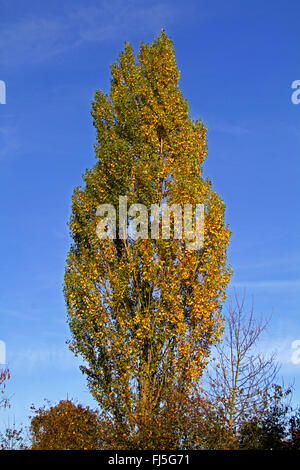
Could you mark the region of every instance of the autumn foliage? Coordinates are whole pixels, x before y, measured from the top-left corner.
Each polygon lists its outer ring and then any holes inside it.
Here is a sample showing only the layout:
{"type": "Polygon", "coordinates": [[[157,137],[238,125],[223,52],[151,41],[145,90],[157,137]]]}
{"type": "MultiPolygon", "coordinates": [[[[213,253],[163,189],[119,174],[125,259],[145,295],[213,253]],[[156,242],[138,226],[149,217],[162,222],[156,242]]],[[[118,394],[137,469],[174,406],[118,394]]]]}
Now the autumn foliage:
{"type": "Polygon", "coordinates": [[[202,165],[206,156],[206,126],[200,121],[191,120],[188,105],[178,86],[179,74],[171,41],[163,31],[152,44],[141,43],[137,61],[129,43],[111,68],[112,77],[109,95],[97,90],[92,106],[92,111],[97,141],[95,147],[96,165],[84,174],[84,186],[74,189],[70,226],[73,243],[68,254],[64,290],[72,339],[69,346],[87,362],[82,371],[86,374],[90,390],[107,419],[112,421],[125,433],[137,439],[149,428],[148,436],[152,428],[152,421],[158,418],[165,405],[170,390],[175,393],[189,393],[197,382],[205,366],[211,345],[218,341],[223,327],[220,308],[231,273],[226,263],[226,250],[230,234],[224,219],[225,204],[213,189],[210,181],[202,177],[202,165]],[[155,239],[99,239],[95,233],[99,219],[95,213],[99,204],[109,203],[118,208],[119,196],[127,196],[128,204],[141,203],[148,207],[152,204],[204,204],[204,247],[198,250],[187,250],[185,238],[155,239]]]}
{"type": "Polygon", "coordinates": [[[37,409],[32,407],[34,414],[31,418],[30,432],[32,439],[32,450],[93,450],[101,448],[101,426],[97,412],[81,405],[77,405],[71,400],[61,400],[57,405],[48,407],[42,407],[37,409]]]}
{"type": "Polygon", "coordinates": [[[6,395],[5,394],[5,390],[7,383],[7,382],[10,378],[10,372],[8,368],[4,369],[5,370],[0,371],[0,407],[4,407],[5,409],[8,405],[9,407],[9,401],[6,395]]]}

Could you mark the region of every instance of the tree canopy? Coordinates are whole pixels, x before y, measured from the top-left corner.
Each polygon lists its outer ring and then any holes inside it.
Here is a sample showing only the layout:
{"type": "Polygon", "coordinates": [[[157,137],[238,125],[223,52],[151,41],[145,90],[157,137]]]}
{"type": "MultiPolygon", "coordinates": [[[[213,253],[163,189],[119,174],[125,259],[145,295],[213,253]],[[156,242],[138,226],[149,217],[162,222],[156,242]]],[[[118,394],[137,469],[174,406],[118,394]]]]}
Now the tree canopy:
{"type": "MultiPolygon", "coordinates": [[[[82,370],[87,376],[89,388],[108,418],[113,420],[129,435],[139,434],[161,411],[170,392],[189,393],[198,381],[206,364],[211,345],[218,341],[223,327],[221,307],[231,272],[226,261],[226,251],[231,232],[225,222],[225,203],[213,189],[210,180],[202,178],[202,165],[207,155],[206,128],[201,120],[193,120],[190,116],[187,102],[179,88],[179,75],[172,41],[164,31],[151,43],[142,43],[136,58],[130,44],[126,43],[116,62],[111,67],[111,86],[108,95],[99,89],[95,93],[91,111],[96,132],[95,156],[97,161],[92,169],[87,169],[83,177],[83,186],[74,189],[70,227],[73,240],[67,259],[64,289],[71,335],[70,348],[85,360],[82,370]],[[127,204],[159,205],[192,204],[194,217],[196,204],[204,204],[204,240],[201,249],[188,249],[186,233],[177,239],[171,229],[170,239],[147,237],[120,237],[122,226],[126,231],[127,225],[117,216],[116,237],[101,239],[97,236],[97,209],[100,204],[110,204],[118,208],[120,196],[127,196],[127,204]]],[[[174,214],[170,224],[174,230],[174,214]]]]}

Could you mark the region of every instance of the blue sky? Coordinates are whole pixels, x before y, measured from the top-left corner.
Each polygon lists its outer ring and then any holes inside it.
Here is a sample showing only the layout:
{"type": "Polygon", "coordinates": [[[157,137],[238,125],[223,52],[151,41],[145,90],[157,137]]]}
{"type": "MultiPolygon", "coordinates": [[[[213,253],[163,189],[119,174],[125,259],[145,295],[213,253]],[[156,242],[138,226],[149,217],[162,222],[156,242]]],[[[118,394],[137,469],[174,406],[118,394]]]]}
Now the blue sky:
{"type": "Polygon", "coordinates": [[[235,287],[253,297],[255,312],[273,316],[262,345],[265,351],[275,350],[282,365],[280,372],[286,382],[295,381],[295,403],[300,401],[300,364],[291,363],[292,342],[300,338],[299,303],[300,274],[299,213],[299,189],[300,105],[291,103],[292,82],[300,78],[300,37],[299,26],[300,4],[296,1],[173,1],[98,1],[68,0],[51,2],[14,0],[0,2],[0,77],[7,85],[7,103],[0,106],[1,227],[0,312],[0,339],[6,343],[8,364],[12,374],[8,390],[12,397],[12,409],[0,415],[0,426],[8,421],[26,422],[31,404],[42,405],[44,397],[55,402],[68,396],[87,404],[94,405],[78,367],[80,361],[74,358],[64,342],[69,338],[62,288],[65,259],[70,243],[67,225],[73,188],[81,183],[81,174],[95,163],[93,151],[94,131],[90,114],[90,103],[96,89],[109,90],[110,68],[127,39],[137,51],[141,40],[151,42],[163,27],[174,42],[178,64],[181,74],[180,86],[190,105],[191,116],[204,120],[208,127],[208,156],[204,166],[204,174],[209,177],[226,203],[226,219],[233,233],[228,254],[234,272],[229,291],[235,287]]]}

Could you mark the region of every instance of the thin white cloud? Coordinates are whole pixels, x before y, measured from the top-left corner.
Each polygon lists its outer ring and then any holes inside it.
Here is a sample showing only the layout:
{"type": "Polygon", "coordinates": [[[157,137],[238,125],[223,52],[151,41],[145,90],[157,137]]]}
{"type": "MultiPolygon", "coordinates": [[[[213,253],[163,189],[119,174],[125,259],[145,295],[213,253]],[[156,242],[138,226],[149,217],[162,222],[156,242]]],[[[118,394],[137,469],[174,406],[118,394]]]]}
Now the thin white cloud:
{"type": "Polygon", "coordinates": [[[12,23],[3,25],[0,32],[0,60],[3,67],[13,65],[26,64],[40,61],[46,59],[50,56],[55,55],[79,43],[79,38],[76,39],[76,34],[72,32],[70,25],[62,19],[58,20],[54,20],[43,18],[24,18],[12,23]]]}
{"type": "Polygon", "coordinates": [[[300,257],[297,253],[292,256],[288,256],[284,257],[276,258],[265,259],[261,261],[254,261],[247,263],[239,263],[239,269],[256,269],[267,268],[271,267],[280,269],[281,271],[284,270],[284,272],[291,271],[299,268],[300,261],[300,257]]]}
{"type": "MultiPolygon", "coordinates": [[[[295,331],[296,335],[296,339],[290,335],[287,337],[280,337],[274,338],[269,334],[267,339],[265,338],[260,344],[262,352],[267,355],[270,355],[275,352],[276,360],[281,367],[290,366],[295,366],[300,367],[300,341],[297,337],[297,331],[295,331]]],[[[300,339],[300,329],[298,336],[300,339]]]]}
{"type": "Polygon", "coordinates": [[[163,2],[144,3],[133,1],[126,1],[117,0],[110,2],[102,2],[101,7],[97,6],[86,7],[77,10],[70,15],[70,19],[73,24],[78,26],[78,32],[81,40],[86,41],[101,41],[122,35],[133,31],[138,32],[161,28],[163,23],[171,20],[175,11],[174,8],[170,11],[170,3],[168,6],[163,2]]]}
{"type": "MultiPolygon", "coordinates": [[[[220,119],[213,115],[206,115],[206,116],[202,114],[203,120],[205,124],[207,124],[209,132],[215,132],[229,134],[233,136],[242,136],[251,133],[250,127],[243,123],[236,123],[230,122],[226,119],[220,119]]],[[[200,115],[195,113],[195,109],[192,113],[192,117],[200,115]]]]}
{"type": "Polygon", "coordinates": [[[226,123],[217,123],[219,124],[214,124],[210,127],[210,131],[214,132],[220,132],[230,134],[234,136],[241,136],[247,134],[249,134],[250,130],[245,127],[236,124],[226,123]]]}
{"type": "Polygon", "coordinates": [[[0,34],[0,62],[2,66],[6,66],[33,63],[41,61],[87,42],[97,42],[120,37],[125,40],[127,36],[133,37],[138,33],[151,31],[158,32],[163,27],[171,22],[174,16],[176,7],[168,5],[164,2],[143,3],[135,1],[113,0],[109,2],[102,1],[93,6],[79,7],[55,17],[39,17],[30,15],[9,23],[2,23],[0,34]]]}
{"type": "Polygon", "coordinates": [[[251,281],[242,281],[234,282],[230,283],[230,287],[237,288],[269,288],[273,289],[284,288],[299,288],[300,286],[300,279],[295,279],[297,280],[273,280],[251,281]]]}
{"type": "Polygon", "coordinates": [[[30,347],[19,350],[15,352],[10,350],[7,354],[7,364],[12,371],[21,370],[24,372],[31,373],[40,369],[47,369],[49,366],[51,369],[64,370],[75,369],[82,361],[77,360],[67,346],[61,347],[54,346],[52,347],[47,345],[44,348],[40,347],[30,347]]]}
{"type": "Polygon", "coordinates": [[[16,138],[16,131],[15,127],[7,126],[4,126],[0,127],[0,158],[5,157],[10,154],[14,152],[20,148],[20,146],[16,138]]]}

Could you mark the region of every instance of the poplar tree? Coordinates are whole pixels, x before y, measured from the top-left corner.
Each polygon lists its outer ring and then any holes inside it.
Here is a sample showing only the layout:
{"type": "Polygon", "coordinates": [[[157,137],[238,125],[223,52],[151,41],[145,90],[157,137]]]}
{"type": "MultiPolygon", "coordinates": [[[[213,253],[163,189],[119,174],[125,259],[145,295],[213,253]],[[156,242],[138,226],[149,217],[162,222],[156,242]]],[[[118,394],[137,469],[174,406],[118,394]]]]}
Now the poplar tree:
{"type": "Polygon", "coordinates": [[[207,363],[210,347],[219,340],[223,327],[221,308],[230,275],[225,253],[231,235],[224,218],[225,204],[213,189],[210,180],[202,178],[202,165],[207,154],[206,127],[201,120],[193,120],[189,113],[188,104],[178,86],[179,76],[173,43],[163,30],[152,43],[141,43],[137,58],[130,44],[126,43],[116,62],[111,65],[111,86],[108,95],[100,90],[95,92],[91,112],[96,133],[95,166],[84,173],[82,186],[75,188],[72,200],[72,213],[69,224],[73,240],[67,259],[64,288],[71,338],[69,345],[72,351],[84,359],[81,369],[87,378],[89,388],[107,419],[128,436],[137,436],[142,443],[151,435],[150,426],[159,416],[172,392],[190,394],[196,385],[207,363]],[[200,249],[187,249],[185,235],[179,240],[172,231],[170,239],[148,237],[123,239],[119,232],[121,221],[117,218],[116,238],[99,239],[97,235],[97,209],[100,204],[111,204],[118,209],[120,196],[126,196],[128,204],[139,203],[149,207],[153,204],[204,204],[204,243],[200,249]]]}

